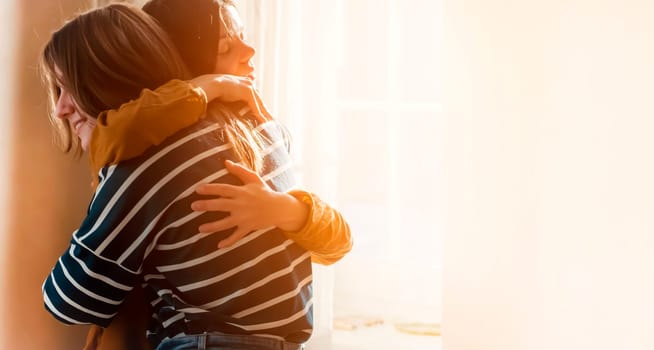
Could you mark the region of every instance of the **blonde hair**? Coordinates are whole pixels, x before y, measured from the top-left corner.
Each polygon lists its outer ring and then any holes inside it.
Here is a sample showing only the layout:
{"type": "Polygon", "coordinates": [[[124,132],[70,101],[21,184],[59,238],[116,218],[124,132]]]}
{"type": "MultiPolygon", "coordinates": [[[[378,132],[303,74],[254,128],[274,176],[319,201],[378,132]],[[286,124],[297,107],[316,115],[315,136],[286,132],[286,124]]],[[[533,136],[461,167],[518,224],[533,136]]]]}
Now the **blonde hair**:
{"type": "Polygon", "coordinates": [[[94,118],[102,111],[117,108],[122,104],[138,97],[143,88],[153,89],[174,78],[190,78],[186,68],[173,45],[168,39],[166,34],[153,19],[138,8],[127,4],[117,3],[81,14],[53,33],[42,54],[40,66],[47,86],[51,104],[50,119],[58,126],[64,151],[77,150],[77,138],[72,134],[69,126],[53,115],[59,87],[63,87],[70,93],[80,109],[94,118]]]}
{"type": "MultiPolygon", "coordinates": [[[[122,104],[137,98],[143,88],[154,89],[172,79],[187,79],[191,77],[181,57],[165,31],[159,26],[156,20],[135,6],[123,3],[116,3],[78,15],[54,33],[42,52],[40,65],[50,99],[50,117],[59,144],[64,152],[81,153],[78,139],[72,131],[69,124],[54,115],[54,107],[59,96],[58,91],[60,86],[68,90],[81,111],[95,118],[102,111],[116,109],[122,104]]],[[[239,119],[235,113],[213,113],[208,114],[223,125],[221,136],[233,145],[236,156],[243,160],[253,169],[258,170],[261,164],[263,141],[255,132],[252,122],[239,119]]]]}

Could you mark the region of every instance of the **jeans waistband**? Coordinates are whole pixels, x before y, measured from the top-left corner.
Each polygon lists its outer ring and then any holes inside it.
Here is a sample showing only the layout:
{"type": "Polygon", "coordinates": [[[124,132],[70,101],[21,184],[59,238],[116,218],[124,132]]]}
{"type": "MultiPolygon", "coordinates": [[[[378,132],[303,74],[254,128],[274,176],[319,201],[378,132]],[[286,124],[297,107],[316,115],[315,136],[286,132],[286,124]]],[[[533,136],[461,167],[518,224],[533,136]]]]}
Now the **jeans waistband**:
{"type": "Polygon", "coordinates": [[[249,335],[239,335],[212,332],[208,333],[180,336],[162,341],[155,350],[304,350],[304,344],[298,344],[271,338],[249,335]]]}

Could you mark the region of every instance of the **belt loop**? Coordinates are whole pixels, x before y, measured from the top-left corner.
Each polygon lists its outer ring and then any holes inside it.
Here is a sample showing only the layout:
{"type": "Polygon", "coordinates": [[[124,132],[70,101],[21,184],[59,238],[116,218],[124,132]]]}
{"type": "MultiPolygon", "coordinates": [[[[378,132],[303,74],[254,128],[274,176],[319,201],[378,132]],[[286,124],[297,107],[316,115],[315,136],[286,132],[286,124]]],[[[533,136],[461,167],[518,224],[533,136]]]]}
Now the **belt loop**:
{"type": "Polygon", "coordinates": [[[204,333],[198,336],[198,350],[206,350],[207,348],[207,340],[208,334],[209,333],[205,332],[204,333]]]}

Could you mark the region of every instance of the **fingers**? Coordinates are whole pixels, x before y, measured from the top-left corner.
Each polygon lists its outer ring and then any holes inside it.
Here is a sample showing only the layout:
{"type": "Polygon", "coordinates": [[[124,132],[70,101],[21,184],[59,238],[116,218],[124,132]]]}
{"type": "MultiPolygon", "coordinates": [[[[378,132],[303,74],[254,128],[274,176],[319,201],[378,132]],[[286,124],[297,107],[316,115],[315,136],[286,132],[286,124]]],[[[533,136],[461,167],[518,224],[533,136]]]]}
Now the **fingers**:
{"type": "Polygon", "coordinates": [[[245,101],[249,107],[260,122],[265,122],[273,119],[261,98],[251,78],[225,74],[207,74],[193,78],[189,82],[196,87],[200,88],[204,91],[208,101],[219,99],[229,102],[238,101],[245,101]]]}
{"type": "MultiPolygon", "coordinates": [[[[206,223],[199,226],[198,231],[201,233],[211,233],[223,231],[231,228],[237,225],[231,217],[226,217],[224,219],[209,223],[206,223]]],[[[222,240],[218,243],[218,248],[225,248],[231,246],[247,235],[248,230],[244,229],[241,229],[237,227],[236,231],[226,238],[222,240]]]]}
{"type": "Polygon", "coordinates": [[[209,74],[196,77],[188,81],[192,85],[203,90],[206,96],[208,101],[219,99],[227,102],[240,101],[246,101],[251,107],[257,105],[256,99],[254,95],[254,86],[252,81],[244,77],[222,74],[209,74]]]}
{"type": "Polygon", "coordinates": [[[210,233],[222,231],[236,226],[236,224],[230,215],[224,219],[208,223],[203,224],[199,226],[198,231],[201,233],[210,233]]]}
{"type": "Polygon", "coordinates": [[[191,207],[194,211],[226,211],[226,212],[231,210],[232,206],[229,199],[225,198],[219,198],[213,199],[200,200],[192,202],[191,207]]]}
{"type": "Polygon", "coordinates": [[[234,233],[227,238],[222,240],[218,243],[218,248],[225,248],[231,246],[247,235],[248,231],[243,229],[237,229],[234,233]]]}
{"type": "Polygon", "coordinates": [[[244,184],[255,183],[263,184],[265,182],[260,178],[258,174],[240,163],[236,163],[230,160],[225,160],[224,164],[227,170],[233,175],[240,179],[244,184]]]}
{"type": "Polygon", "coordinates": [[[203,184],[196,187],[196,193],[204,195],[212,195],[224,197],[231,198],[235,197],[238,193],[239,189],[239,186],[232,185],[219,183],[220,184],[212,183],[207,184],[203,184]]]}
{"type": "Polygon", "coordinates": [[[254,84],[252,80],[246,77],[238,76],[239,75],[223,74],[208,74],[207,76],[212,78],[213,79],[220,79],[220,78],[229,80],[239,85],[243,85],[248,87],[249,88],[253,88],[254,84]]]}

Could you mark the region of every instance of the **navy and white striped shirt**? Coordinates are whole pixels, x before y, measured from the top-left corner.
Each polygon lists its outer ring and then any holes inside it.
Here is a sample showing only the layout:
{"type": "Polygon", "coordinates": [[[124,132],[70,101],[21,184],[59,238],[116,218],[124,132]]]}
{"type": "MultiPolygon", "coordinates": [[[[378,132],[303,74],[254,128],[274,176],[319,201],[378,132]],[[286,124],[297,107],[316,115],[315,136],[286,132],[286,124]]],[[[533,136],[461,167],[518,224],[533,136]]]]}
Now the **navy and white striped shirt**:
{"type": "MultiPolygon", "coordinates": [[[[200,234],[197,229],[200,224],[217,220],[228,215],[223,212],[193,212],[190,203],[203,197],[195,193],[195,187],[202,183],[213,182],[242,184],[224,169],[224,159],[235,159],[230,145],[224,142],[217,132],[220,126],[209,120],[203,120],[181,131],[139,157],[101,169],[100,182],[83,223],[74,233],[69,247],[60,258],[43,285],[45,307],[60,321],[70,324],[95,324],[107,327],[127,295],[137,284],[142,284],[153,312],[147,336],[154,345],[167,338],[213,330],[228,333],[264,336],[300,343],[308,339],[312,330],[312,273],[309,253],[274,228],[253,232],[229,248],[217,249],[217,243],[232,233],[233,229],[211,234],[200,234]]],[[[262,176],[273,189],[284,192],[294,186],[290,158],[278,124],[273,121],[258,126],[258,131],[271,141],[266,147],[262,176]]]]}

